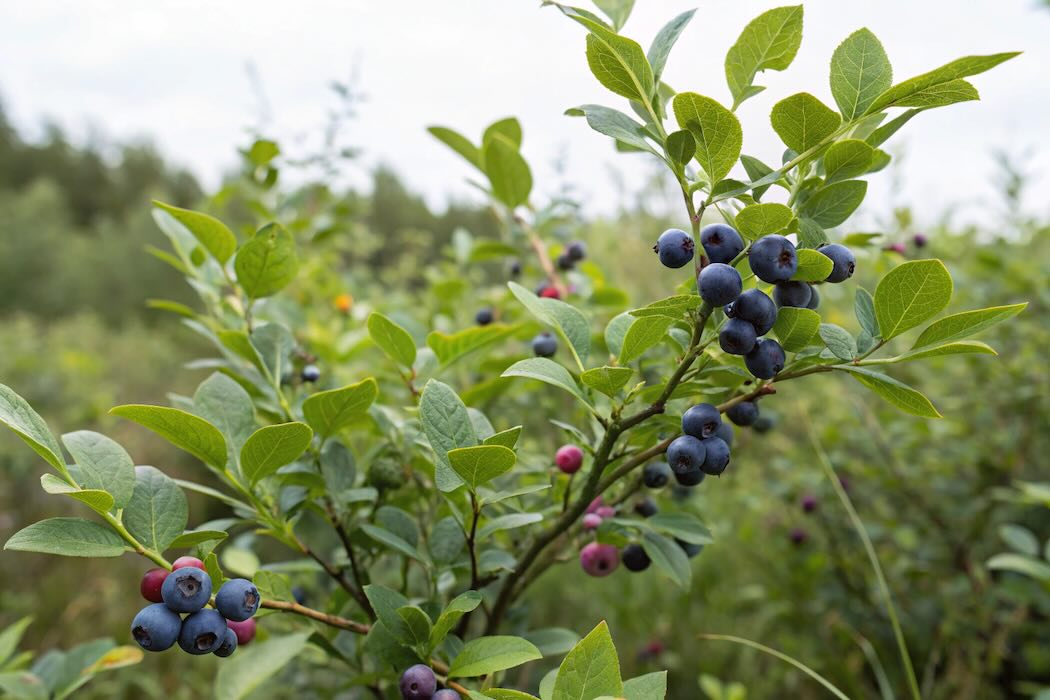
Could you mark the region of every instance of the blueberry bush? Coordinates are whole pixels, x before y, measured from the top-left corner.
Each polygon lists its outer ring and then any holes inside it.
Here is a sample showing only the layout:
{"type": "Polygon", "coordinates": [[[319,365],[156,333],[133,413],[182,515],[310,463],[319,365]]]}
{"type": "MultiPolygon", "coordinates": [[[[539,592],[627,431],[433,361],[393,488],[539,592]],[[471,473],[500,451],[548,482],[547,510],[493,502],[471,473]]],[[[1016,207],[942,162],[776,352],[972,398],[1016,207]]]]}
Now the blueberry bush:
{"type": "MultiPolygon", "coordinates": [[[[213,681],[215,698],[244,698],[292,663],[316,671],[288,680],[317,695],[418,699],[656,700],[675,693],[660,670],[625,679],[607,623],[579,631],[571,612],[559,628],[530,625],[530,593],[548,570],[569,561],[588,577],[652,575],[651,585],[691,588],[693,557],[702,556],[713,535],[694,513],[678,506],[694,489],[719,490],[732,475],[738,428],[766,433],[773,423],[767,406],[802,389],[795,380],[829,373],[844,379],[837,392],[866,389],[912,419],[937,419],[942,414],[920,390],[893,376],[898,366],[954,355],[995,355],[995,349],[970,337],[1022,312],[1024,303],[950,312],[953,279],[940,259],[914,259],[889,269],[870,292],[851,281],[864,266],[870,234],[836,234],[865,198],[868,177],[890,164],[884,144],[921,112],[979,98],[969,79],[1016,55],[969,56],[897,83],[881,43],[867,28],[853,33],[833,52],[828,80],[836,110],[808,92],[777,101],[769,119],[786,150],[761,159],[744,153],[738,110],[765,88],[754,83],[761,72],[787,70],[802,40],[803,7],[773,8],[748,24],[725,56],[729,101],[671,88],[661,78],[670,52],[694,17],[689,11],[666,23],[647,49],[621,33],[633,2],[596,2],[603,14],[548,2],[583,30],[587,63],[598,82],[627,103],[626,112],[592,103],[567,110],[626,152],[657,159],[681,193],[683,227],[652,232],[653,257],[632,264],[668,294],[638,306],[602,272],[601,261],[571,235],[577,214],[565,196],[539,203],[516,118],[492,122],[477,142],[447,127],[430,127],[434,137],[466,160],[500,227],[494,238],[453,234],[451,259],[432,254],[428,289],[394,289],[377,277],[375,299],[356,300],[337,287],[342,256],[365,252],[331,248],[346,214],[340,202],[284,202],[277,187],[279,145],[260,139],[245,154],[246,178],[225,200],[241,203],[233,226],[210,214],[156,202],[152,213],[170,248],[151,252],[183,275],[198,301],[150,300],[152,307],[170,312],[212,349],[191,368],[211,372],[191,396],[173,393],[169,405],[124,404],[109,413],[155,433],[198,460],[201,477],[181,480],[137,461],[114,439],[87,429],[56,436],[17,392],[0,384],[0,420],[53,469],[39,480],[44,491],[77,500],[94,518],[57,517],[30,524],[9,538],[4,549],[100,559],[134,553],[153,564],[139,583],[145,606],[128,624],[128,642],[144,650],[224,656],[213,681]],[[842,285],[855,301],[850,330],[822,316],[823,285],[842,285]],[[216,501],[224,517],[191,522],[186,493],[216,501]],[[475,284],[472,267],[498,267],[503,285],[475,284]],[[336,300],[325,322],[310,311],[319,294],[336,300]]],[[[828,478],[865,546],[900,653],[901,676],[912,697],[922,695],[880,561],[842,483],[828,478]]],[[[58,677],[16,666],[0,679],[63,697],[58,677]]],[[[748,639],[720,636],[783,659],[841,698],[844,691],[790,655],[748,639]]],[[[109,642],[91,662],[134,663],[138,649],[109,642]]],[[[829,477],[835,473],[816,436],[801,423],[783,431],[794,440],[812,442],[829,477]]],[[[397,259],[400,248],[380,244],[370,253],[397,259]]],[[[1031,556],[1030,541],[1013,529],[1011,538],[1031,556]]],[[[801,547],[810,535],[796,527],[790,539],[801,547]]]]}

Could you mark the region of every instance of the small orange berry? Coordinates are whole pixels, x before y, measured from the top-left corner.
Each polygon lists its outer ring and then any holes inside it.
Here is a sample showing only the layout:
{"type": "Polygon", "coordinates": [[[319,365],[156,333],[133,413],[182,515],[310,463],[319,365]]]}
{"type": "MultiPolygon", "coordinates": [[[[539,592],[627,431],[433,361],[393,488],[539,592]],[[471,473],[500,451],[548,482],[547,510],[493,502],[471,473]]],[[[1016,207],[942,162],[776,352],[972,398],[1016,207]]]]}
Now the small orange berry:
{"type": "Polygon", "coordinates": [[[344,314],[349,312],[353,305],[353,297],[349,294],[344,293],[335,297],[334,304],[337,310],[344,314]]]}

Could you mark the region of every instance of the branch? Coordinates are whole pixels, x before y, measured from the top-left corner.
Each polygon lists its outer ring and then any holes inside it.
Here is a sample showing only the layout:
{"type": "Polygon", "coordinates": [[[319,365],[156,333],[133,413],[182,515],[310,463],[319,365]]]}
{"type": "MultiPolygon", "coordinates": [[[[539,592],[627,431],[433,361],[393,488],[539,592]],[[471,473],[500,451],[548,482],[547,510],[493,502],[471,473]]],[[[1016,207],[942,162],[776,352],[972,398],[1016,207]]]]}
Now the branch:
{"type": "Polygon", "coordinates": [[[333,627],[361,634],[367,634],[370,630],[370,626],[350,619],[322,612],[302,605],[295,602],[291,602],[263,599],[259,607],[292,613],[312,619],[333,627]]]}

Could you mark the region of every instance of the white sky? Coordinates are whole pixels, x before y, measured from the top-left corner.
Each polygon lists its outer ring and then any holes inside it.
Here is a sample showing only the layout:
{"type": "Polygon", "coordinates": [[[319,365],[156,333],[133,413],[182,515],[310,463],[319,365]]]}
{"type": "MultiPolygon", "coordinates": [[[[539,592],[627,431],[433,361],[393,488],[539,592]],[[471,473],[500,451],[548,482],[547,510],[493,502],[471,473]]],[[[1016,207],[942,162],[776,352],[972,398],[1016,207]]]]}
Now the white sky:
{"type": "MultiPolygon", "coordinates": [[[[213,187],[235,162],[234,146],[246,145],[246,128],[258,124],[260,110],[245,67],[252,62],[259,74],[273,116],[268,130],[280,139],[318,132],[333,101],[327,86],[359,67],[359,88],[368,96],[348,140],[364,150],[364,166],[389,163],[434,204],[478,197],[463,181],[470,169],[424,131],[429,123],[451,126],[476,139],[484,125],[507,114],[520,117],[525,131],[524,150],[543,192],[553,192],[554,161],[564,155],[566,176],[585,197],[589,213],[615,212],[619,196],[610,169],[618,169],[629,188],[639,187],[650,173],[641,156],[615,155],[607,138],[591,131],[583,120],[562,116],[565,107],[595,102],[627,110],[623,100],[602,88],[586,69],[583,28],[533,0],[364,0],[280,2],[273,0],[152,1],[107,0],[85,3],[52,0],[6,1],[0,9],[0,95],[16,124],[31,131],[45,116],[82,137],[99,132],[115,139],[146,137],[213,187]]],[[[826,70],[833,48],[853,30],[867,25],[883,40],[899,81],[966,54],[1024,50],[1025,55],[974,79],[983,100],[921,114],[900,133],[908,152],[902,194],[892,195],[888,176],[872,178],[867,217],[880,216],[890,200],[920,204],[919,219],[929,221],[956,203],[962,219],[982,220],[981,203],[991,203],[992,148],[1030,155],[1029,169],[1050,172],[1050,96],[1046,73],[1050,66],[1050,10],[1039,8],[1039,0],[814,0],[807,2],[803,45],[787,73],[765,73],[757,79],[769,89],[740,108],[747,153],[775,163],[783,147],[767,125],[772,103],[797,91],[810,91],[832,106],[826,70]]],[[[722,66],[724,55],[748,20],[767,8],[788,3],[746,0],[639,0],[623,32],[647,46],[660,26],[683,9],[700,8],[671,56],[665,78],[676,89],[700,92],[725,102],[729,99],[722,66]]],[[[1032,208],[1050,214],[1047,197],[1031,197],[1032,208]]],[[[1044,176],[1033,190],[1047,190],[1044,176]]],[[[361,171],[347,177],[363,181],[361,171]]]]}

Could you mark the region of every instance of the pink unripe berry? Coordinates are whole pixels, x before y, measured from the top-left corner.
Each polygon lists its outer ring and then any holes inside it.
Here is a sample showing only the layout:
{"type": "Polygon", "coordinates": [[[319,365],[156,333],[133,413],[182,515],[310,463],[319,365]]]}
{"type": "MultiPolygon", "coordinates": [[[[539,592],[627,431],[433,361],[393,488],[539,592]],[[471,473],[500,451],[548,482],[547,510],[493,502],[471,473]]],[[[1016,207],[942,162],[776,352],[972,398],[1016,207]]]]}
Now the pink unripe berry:
{"type": "Polygon", "coordinates": [[[172,566],[172,571],[182,568],[192,567],[204,570],[205,568],[204,562],[195,557],[189,556],[178,557],[173,563],[172,566]]]}
{"type": "Polygon", "coordinates": [[[601,506],[594,512],[603,519],[615,517],[616,513],[616,509],[610,506],[601,506]]]}
{"type": "Polygon", "coordinates": [[[243,646],[252,641],[256,633],[256,622],[254,618],[250,618],[242,621],[227,620],[227,625],[229,629],[233,630],[237,637],[239,647],[243,646]]]}
{"type": "Polygon", "coordinates": [[[592,513],[596,513],[598,509],[604,505],[604,501],[602,496],[598,496],[594,498],[587,508],[586,513],[590,514],[592,513]]]}
{"type": "Polygon", "coordinates": [[[603,520],[601,516],[595,513],[589,513],[583,516],[582,522],[584,529],[589,530],[597,529],[601,524],[603,520]]]}
{"type": "Polygon", "coordinates": [[[593,542],[584,546],[580,553],[580,562],[583,569],[589,576],[602,577],[609,575],[618,567],[620,560],[618,548],[613,545],[593,542]]]}
{"type": "Polygon", "coordinates": [[[558,449],[555,456],[555,462],[557,466],[563,473],[572,474],[578,471],[582,465],[583,461],[583,451],[575,445],[565,445],[558,449]]]}
{"type": "Polygon", "coordinates": [[[904,254],[906,251],[906,245],[902,242],[899,242],[888,245],[885,250],[892,252],[895,252],[899,254],[904,254]]]}

